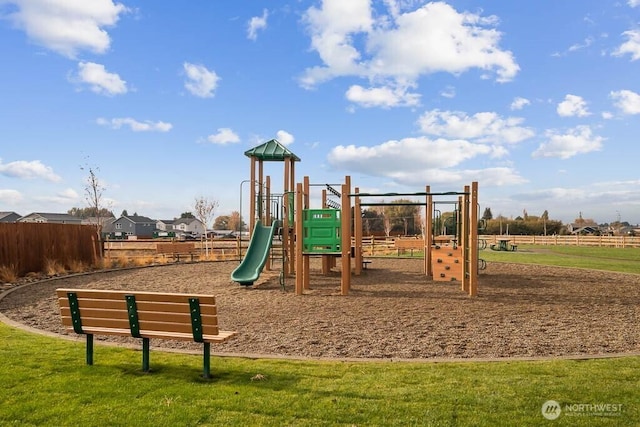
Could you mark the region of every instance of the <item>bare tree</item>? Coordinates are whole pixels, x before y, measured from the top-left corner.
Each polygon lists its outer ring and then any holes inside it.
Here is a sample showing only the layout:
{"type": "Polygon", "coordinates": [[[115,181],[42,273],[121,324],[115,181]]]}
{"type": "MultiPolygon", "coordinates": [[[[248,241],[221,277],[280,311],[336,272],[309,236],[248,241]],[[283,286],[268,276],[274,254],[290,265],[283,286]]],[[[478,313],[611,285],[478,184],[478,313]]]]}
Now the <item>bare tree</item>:
{"type": "Polygon", "coordinates": [[[204,196],[200,196],[195,198],[194,211],[195,217],[201,222],[202,222],[205,228],[205,252],[207,257],[209,255],[208,246],[206,238],[206,231],[209,227],[214,228],[212,223],[215,213],[215,209],[219,206],[219,202],[215,200],[208,198],[204,196]]]}
{"type": "Polygon", "coordinates": [[[95,212],[96,222],[96,232],[100,241],[101,239],[101,231],[104,224],[104,212],[109,211],[109,208],[104,206],[103,194],[106,189],[98,177],[99,167],[86,165],[81,167],[82,171],[88,170],[88,175],[85,182],[84,192],[85,200],[91,211],[95,212]]]}

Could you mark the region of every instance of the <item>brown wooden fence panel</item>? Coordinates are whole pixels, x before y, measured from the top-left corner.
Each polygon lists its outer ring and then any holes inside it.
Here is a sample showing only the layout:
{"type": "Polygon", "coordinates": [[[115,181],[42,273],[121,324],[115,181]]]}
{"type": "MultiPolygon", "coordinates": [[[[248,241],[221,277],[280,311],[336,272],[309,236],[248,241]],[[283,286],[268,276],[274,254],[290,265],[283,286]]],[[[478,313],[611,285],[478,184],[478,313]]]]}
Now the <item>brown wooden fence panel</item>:
{"type": "Polygon", "coordinates": [[[510,235],[488,235],[484,236],[479,236],[479,240],[486,240],[488,244],[497,243],[497,239],[510,238],[513,244],[557,245],[590,246],[628,248],[640,248],[640,236],[602,236],[566,235],[544,236],[510,235]]]}
{"type": "Polygon", "coordinates": [[[100,258],[100,245],[98,241],[95,227],[90,225],[55,224],[39,223],[0,223],[0,265],[13,269],[20,277],[30,272],[43,272],[48,262],[55,262],[68,268],[72,263],[81,263],[88,266],[95,266],[100,258]]]}

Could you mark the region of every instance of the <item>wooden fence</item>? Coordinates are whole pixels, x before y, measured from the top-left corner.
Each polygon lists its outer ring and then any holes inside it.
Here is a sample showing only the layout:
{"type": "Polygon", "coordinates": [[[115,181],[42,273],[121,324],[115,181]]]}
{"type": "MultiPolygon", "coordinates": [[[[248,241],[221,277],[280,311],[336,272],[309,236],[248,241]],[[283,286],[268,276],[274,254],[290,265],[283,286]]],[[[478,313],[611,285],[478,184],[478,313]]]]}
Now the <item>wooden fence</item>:
{"type": "MultiPolygon", "coordinates": [[[[508,239],[513,245],[554,245],[577,246],[591,246],[625,248],[640,248],[640,237],[630,236],[594,236],[572,235],[539,236],[517,235],[480,235],[478,240],[486,242],[487,246],[491,244],[497,244],[499,239],[508,239]]],[[[396,246],[394,243],[397,238],[389,237],[371,237],[363,237],[363,252],[367,255],[388,255],[395,252],[396,246]]]]}
{"type": "Polygon", "coordinates": [[[598,236],[576,235],[535,236],[519,235],[485,235],[478,238],[485,241],[489,244],[495,244],[500,239],[509,239],[514,244],[519,245],[523,244],[542,245],[591,246],[607,247],[626,248],[640,248],[640,237],[636,236],[598,236]]]}
{"type": "Polygon", "coordinates": [[[30,272],[45,272],[48,263],[56,263],[67,268],[80,263],[86,266],[95,266],[101,257],[101,249],[97,239],[95,226],[85,225],[34,223],[0,223],[0,267],[5,267],[10,269],[20,276],[24,275],[30,272]]]}
{"type": "MultiPolygon", "coordinates": [[[[7,267],[20,276],[33,272],[46,272],[47,264],[53,262],[68,268],[77,263],[92,267],[97,265],[101,259],[102,251],[93,226],[83,225],[24,223],[0,223],[0,267],[7,267]]],[[[489,245],[497,243],[498,239],[508,238],[513,245],[565,245],[628,248],[640,248],[640,237],[626,236],[588,236],[572,235],[538,236],[512,235],[507,236],[491,235],[483,235],[478,237],[489,245]]],[[[113,241],[103,242],[107,257],[126,252],[129,256],[136,254],[155,253],[157,241],[145,240],[113,241]]],[[[205,245],[201,242],[195,242],[196,248],[203,252],[207,251],[220,255],[220,259],[237,258],[247,250],[248,240],[211,241],[205,245]]],[[[395,254],[398,250],[393,237],[364,237],[363,242],[363,251],[367,256],[395,254]]]]}

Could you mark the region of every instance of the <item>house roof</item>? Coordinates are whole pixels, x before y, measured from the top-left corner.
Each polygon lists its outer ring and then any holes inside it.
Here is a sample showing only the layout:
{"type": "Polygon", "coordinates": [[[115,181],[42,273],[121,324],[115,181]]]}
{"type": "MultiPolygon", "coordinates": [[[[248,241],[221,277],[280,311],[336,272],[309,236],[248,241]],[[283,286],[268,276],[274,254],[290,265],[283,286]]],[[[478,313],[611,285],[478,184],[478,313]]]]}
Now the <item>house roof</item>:
{"type": "Polygon", "coordinates": [[[174,221],[173,220],[174,225],[185,224],[189,225],[195,221],[201,222],[201,221],[195,218],[179,218],[174,221]]]}
{"type": "Polygon", "coordinates": [[[19,221],[22,221],[28,218],[33,217],[39,217],[44,219],[48,221],[62,222],[66,222],[81,223],[82,220],[80,218],[64,213],[52,213],[34,212],[20,218],[19,221]]]}
{"type": "Polygon", "coordinates": [[[120,219],[124,218],[134,223],[155,223],[155,221],[149,217],[137,215],[133,215],[125,216],[124,215],[119,218],[120,219]]]}
{"type": "Polygon", "coordinates": [[[300,158],[274,138],[245,152],[245,156],[250,157],[254,157],[260,160],[267,161],[283,161],[288,158],[292,158],[295,161],[300,161],[300,158]]]}
{"type": "Polygon", "coordinates": [[[22,216],[14,212],[0,212],[0,222],[14,222],[22,216]]]}

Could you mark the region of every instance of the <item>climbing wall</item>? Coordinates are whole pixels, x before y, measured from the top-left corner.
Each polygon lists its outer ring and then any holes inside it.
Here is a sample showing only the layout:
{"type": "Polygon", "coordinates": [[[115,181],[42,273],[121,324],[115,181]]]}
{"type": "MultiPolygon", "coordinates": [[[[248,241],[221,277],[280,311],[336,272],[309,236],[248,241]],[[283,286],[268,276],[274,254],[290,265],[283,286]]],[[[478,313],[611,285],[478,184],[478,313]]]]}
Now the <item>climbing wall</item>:
{"type": "Polygon", "coordinates": [[[432,248],[432,261],[433,281],[462,281],[463,267],[463,258],[462,247],[455,247],[452,245],[437,245],[432,248]]]}

